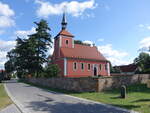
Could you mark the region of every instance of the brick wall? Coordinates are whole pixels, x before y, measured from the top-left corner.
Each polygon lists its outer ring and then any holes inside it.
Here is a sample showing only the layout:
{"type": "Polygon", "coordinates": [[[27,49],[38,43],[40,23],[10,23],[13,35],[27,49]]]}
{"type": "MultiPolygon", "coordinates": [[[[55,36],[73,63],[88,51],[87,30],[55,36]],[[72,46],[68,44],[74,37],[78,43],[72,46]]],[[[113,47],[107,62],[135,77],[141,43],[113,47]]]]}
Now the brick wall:
{"type": "Polygon", "coordinates": [[[91,77],[73,78],[48,78],[50,79],[44,78],[29,78],[25,80],[28,81],[28,82],[36,84],[53,88],[63,89],[68,90],[79,92],[92,92],[94,91],[99,92],[104,90],[108,90],[114,88],[119,88],[122,84],[127,85],[129,85],[137,83],[146,83],[149,78],[150,80],[150,74],[136,74],[134,75],[119,76],[101,77],[91,77]]]}

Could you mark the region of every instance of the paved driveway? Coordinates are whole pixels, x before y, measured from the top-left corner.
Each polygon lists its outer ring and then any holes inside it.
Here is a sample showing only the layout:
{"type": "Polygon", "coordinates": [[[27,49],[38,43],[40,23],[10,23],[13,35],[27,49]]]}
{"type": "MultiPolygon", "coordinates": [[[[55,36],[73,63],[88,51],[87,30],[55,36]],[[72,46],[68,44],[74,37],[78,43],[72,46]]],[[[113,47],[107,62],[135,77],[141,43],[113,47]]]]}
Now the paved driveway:
{"type": "Polygon", "coordinates": [[[80,99],[65,95],[66,94],[63,94],[52,92],[42,89],[38,88],[22,83],[18,83],[14,81],[11,81],[6,83],[5,87],[7,90],[7,91],[12,98],[13,100],[24,113],[128,113],[130,112],[122,109],[119,109],[115,107],[108,106],[90,101],[80,99]]]}

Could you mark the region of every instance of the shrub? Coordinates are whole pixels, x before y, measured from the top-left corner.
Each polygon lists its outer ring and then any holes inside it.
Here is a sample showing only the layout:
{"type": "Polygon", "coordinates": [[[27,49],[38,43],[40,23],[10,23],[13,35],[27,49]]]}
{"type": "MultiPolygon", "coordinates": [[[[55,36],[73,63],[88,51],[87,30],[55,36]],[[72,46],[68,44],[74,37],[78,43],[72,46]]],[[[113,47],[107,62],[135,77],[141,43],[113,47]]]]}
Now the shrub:
{"type": "Polygon", "coordinates": [[[45,72],[43,73],[44,75],[44,77],[55,77],[59,75],[60,71],[60,69],[57,64],[50,64],[45,68],[45,72]]]}

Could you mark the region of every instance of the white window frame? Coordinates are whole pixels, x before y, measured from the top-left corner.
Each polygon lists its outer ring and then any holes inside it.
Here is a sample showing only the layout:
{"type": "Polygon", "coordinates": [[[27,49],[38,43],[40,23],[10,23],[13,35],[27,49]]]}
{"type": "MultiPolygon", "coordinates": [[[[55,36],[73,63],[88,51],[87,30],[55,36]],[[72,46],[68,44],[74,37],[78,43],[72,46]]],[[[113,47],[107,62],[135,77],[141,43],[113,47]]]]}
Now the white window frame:
{"type": "Polygon", "coordinates": [[[91,64],[89,63],[88,62],[87,67],[88,71],[92,70],[91,69],[91,64]],[[89,66],[90,64],[90,68],[89,70],[89,66]]]}
{"type": "Polygon", "coordinates": [[[76,70],[78,69],[78,68],[77,64],[79,63],[75,62],[73,62],[73,70],[76,70]],[[75,69],[74,64],[76,63],[76,69],[75,69]]]}
{"type": "Polygon", "coordinates": [[[81,64],[81,70],[84,71],[85,67],[84,68],[84,63],[82,63],[81,64]],[[83,64],[83,70],[82,68],[82,64],[83,64]]]}

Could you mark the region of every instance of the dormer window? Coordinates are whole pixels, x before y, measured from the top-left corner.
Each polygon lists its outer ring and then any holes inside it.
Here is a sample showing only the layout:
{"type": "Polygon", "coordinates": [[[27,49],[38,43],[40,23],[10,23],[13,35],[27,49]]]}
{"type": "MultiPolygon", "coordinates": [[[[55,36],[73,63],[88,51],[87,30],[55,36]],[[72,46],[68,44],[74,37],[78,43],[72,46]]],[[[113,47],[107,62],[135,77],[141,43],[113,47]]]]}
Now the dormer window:
{"type": "Polygon", "coordinates": [[[68,40],[66,40],[66,44],[68,45],[68,40]]]}

